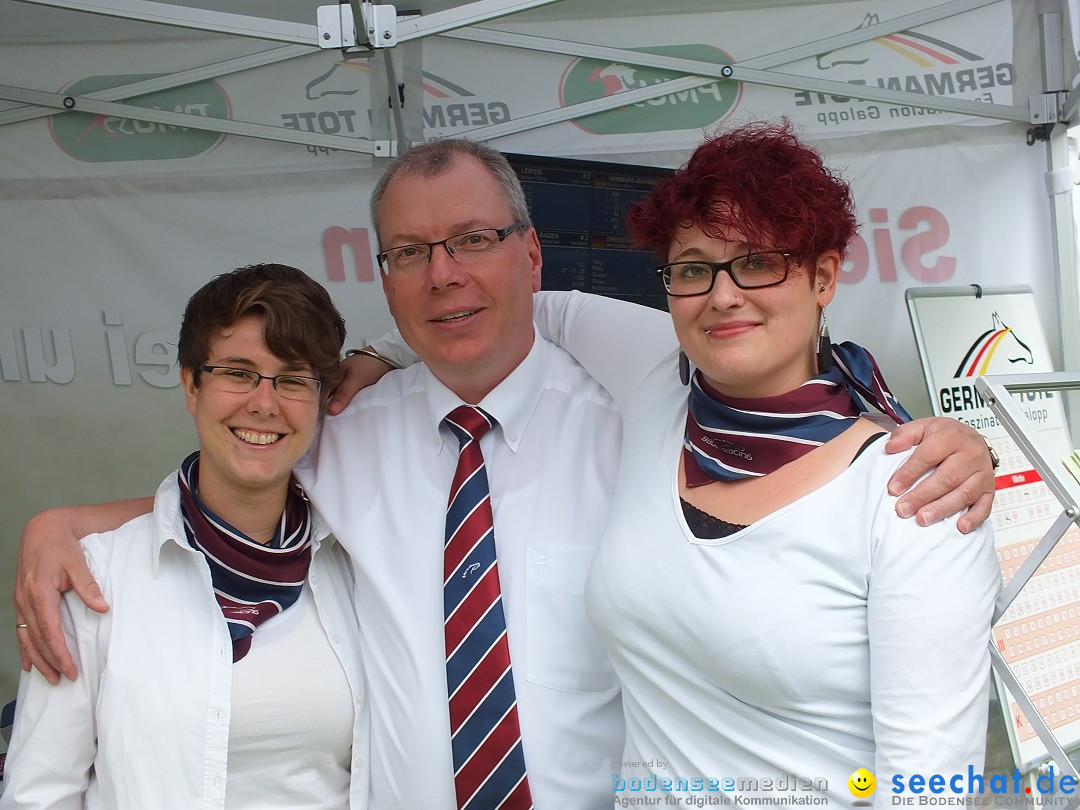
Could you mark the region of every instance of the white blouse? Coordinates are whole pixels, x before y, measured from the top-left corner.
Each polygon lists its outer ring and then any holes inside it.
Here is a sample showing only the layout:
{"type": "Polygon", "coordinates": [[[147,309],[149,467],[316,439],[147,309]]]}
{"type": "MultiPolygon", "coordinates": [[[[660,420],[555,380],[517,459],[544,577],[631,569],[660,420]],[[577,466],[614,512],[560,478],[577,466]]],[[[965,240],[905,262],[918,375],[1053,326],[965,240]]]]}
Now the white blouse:
{"type": "Polygon", "coordinates": [[[103,615],[92,612],[71,592],[62,603],[63,628],[79,669],[79,678],[51,687],[36,670],[21,677],[1,810],[122,810],[248,809],[257,807],[366,808],[369,776],[369,717],[353,598],[353,581],[348,558],[316,516],[314,551],[305,589],[311,599],[256,632],[250,656],[234,668],[228,627],[213,594],[206,560],[184,538],[175,472],[157,490],[154,510],[111,532],[87,537],[82,542],[92,572],[113,609],[103,615]],[[305,715],[322,723],[340,710],[342,716],[307,734],[297,733],[305,715]],[[258,773],[257,749],[275,749],[277,758],[258,773]],[[297,780],[295,774],[306,772],[305,763],[313,763],[313,779],[297,780]],[[301,746],[326,743],[328,749],[315,755],[301,746]],[[318,627],[314,638],[298,639],[305,627],[318,627]],[[258,679],[265,681],[257,692],[247,690],[258,679]]]}

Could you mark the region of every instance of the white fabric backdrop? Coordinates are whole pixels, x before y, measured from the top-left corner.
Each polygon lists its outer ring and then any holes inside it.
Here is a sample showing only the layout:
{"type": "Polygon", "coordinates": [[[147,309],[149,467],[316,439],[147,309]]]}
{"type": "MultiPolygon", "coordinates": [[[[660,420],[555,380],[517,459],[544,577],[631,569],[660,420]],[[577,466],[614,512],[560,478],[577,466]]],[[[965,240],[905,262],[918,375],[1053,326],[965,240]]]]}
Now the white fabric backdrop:
{"type": "MultiPolygon", "coordinates": [[[[366,199],[380,168],[367,157],[236,137],[205,136],[112,118],[59,118],[0,127],[0,412],[6,440],[0,474],[6,508],[0,522],[0,565],[10,573],[18,530],[33,513],[50,505],[146,494],[195,442],[173,365],[179,316],[188,295],[213,275],[253,261],[280,261],[301,267],[328,286],[347,320],[353,345],[391,326],[373,268],[366,199]]],[[[509,151],[677,166],[706,129],[754,118],[789,115],[854,184],[863,228],[828,320],[835,338],[861,340],[874,350],[902,400],[917,414],[930,412],[902,297],[909,286],[1028,283],[1036,290],[1051,347],[1057,349],[1056,300],[1041,146],[1026,147],[1023,125],[992,125],[890,107],[763,87],[715,85],[609,115],[498,139],[493,145],[509,151]]],[[[887,38],[791,66],[790,71],[824,78],[953,93],[956,97],[1014,104],[1037,79],[1037,61],[1014,58],[1013,48],[1033,35],[1031,14],[1016,22],[1009,3],[1000,3],[892,40],[887,38]]],[[[657,79],[656,72],[535,52],[512,55],[496,46],[442,39],[424,45],[424,110],[429,136],[455,134],[657,79]]],[[[361,137],[369,134],[367,67],[329,52],[231,76],[146,101],[151,106],[361,137]]],[[[741,59],[796,44],[809,28],[825,36],[859,27],[877,13],[876,3],[848,2],[765,11],[695,15],[670,25],[661,17],[501,27],[542,35],[628,47],[662,46],[697,59],[703,47],[741,59]]],[[[2,83],[78,93],[90,76],[110,85],[236,56],[265,47],[245,40],[186,36],[166,41],[0,45],[2,83]]],[[[15,659],[0,653],[0,696],[14,693],[15,659]]],[[[0,650],[14,649],[10,608],[0,600],[0,650]]],[[[930,3],[898,0],[888,12],[896,15],[930,3]]],[[[8,592],[11,575],[0,578],[0,594],[8,592]]]]}

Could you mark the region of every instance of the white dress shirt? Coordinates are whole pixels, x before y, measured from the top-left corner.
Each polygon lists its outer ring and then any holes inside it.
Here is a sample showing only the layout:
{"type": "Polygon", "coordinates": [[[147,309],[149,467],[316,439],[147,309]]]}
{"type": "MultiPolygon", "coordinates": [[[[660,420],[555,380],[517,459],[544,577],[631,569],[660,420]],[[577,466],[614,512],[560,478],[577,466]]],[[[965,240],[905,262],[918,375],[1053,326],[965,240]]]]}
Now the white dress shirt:
{"type": "MultiPolygon", "coordinates": [[[[65,633],[79,669],[79,679],[50,686],[36,670],[22,676],[0,807],[4,810],[144,810],[287,807],[361,809],[367,807],[368,769],[368,718],[348,560],[316,515],[314,523],[314,551],[305,590],[311,589],[317,621],[307,621],[312,607],[305,596],[296,606],[258,628],[248,656],[234,667],[229,629],[213,594],[209,570],[202,555],[187,544],[179,508],[179,491],[174,472],[157,490],[154,512],[133,520],[113,532],[85,537],[82,544],[92,571],[113,609],[102,615],[92,612],[69,591],[61,607],[65,633]],[[349,711],[352,752],[344,785],[341,778],[342,729],[336,729],[335,750],[326,756],[292,747],[305,744],[308,737],[282,733],[269,749],[279,765],[250,778],[241,769],[257,760],[250,753],[232,757],[230,729],[242,722],[235,698],[252,717],[251,695],[233,693],[253,678],[252,666],[274,660],[273,636],[294,637],[290,623],[302,628],[309,654],[313,628],[334,652],[321,656],[324,672],[309,660],[306,667],[262,672],[262,678],[295,695],[291,702],[262,710],[294,715],[298,707],[325,712],[327,681],[339,686],[335,711],[349,711]],[[294,762],[305,761],[306,786],[295,782],[294,762]],[[247,787],[226,797],[227,776],[247,787]],[[262,778],[270,780],[260,788],[251,783],[262,778]],[[285,804],[266,797],[290,797],[285,804]]],[[[241,728],[249,752],[258,744],[260,728],[241,728]]]]}
{"type": "MultiPolygon", "coordinates": [[[[621,751],[624,734],[617,680],[584,614],[583,589],[588,568],[607,517],[619,449],[621,423],[608,395],[563,352],[538,338],[524,362],[479,404],[499,422],[481,441],[491,488],[498,561],[526,764],[537,810],[571,810],[612,806],[612,764],[621,751]]],[[[372,807],[378,810],[453,810],[455,803],[446,688],[443,619],[443,556],[445,507],[458,455],[458,441],[441,422],[462,401],[420,364],[385,376],[380,383],[359,395],[342,415],[325,420],[317,447],[295,471],[352,558],[356,573],[356,599],[372,707],[372,807]]]]}

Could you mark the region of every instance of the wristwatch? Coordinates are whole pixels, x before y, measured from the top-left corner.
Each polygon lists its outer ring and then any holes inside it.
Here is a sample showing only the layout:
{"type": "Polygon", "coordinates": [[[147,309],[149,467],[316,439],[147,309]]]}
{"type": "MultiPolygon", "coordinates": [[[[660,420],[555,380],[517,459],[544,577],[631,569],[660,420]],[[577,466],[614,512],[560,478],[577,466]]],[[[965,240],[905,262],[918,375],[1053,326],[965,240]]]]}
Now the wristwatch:
{"type": "Polygon", "coordinates": [[[1001,463],[1000,458],[990,440],[986,436],[981,436],[989,452],[992,468],[995,472],[999,467],[1001,463]]]}
{"type": "Polygon", "coordinates": [[[394,369],[403,368],[393,361],[379,353],[378,351],[371,347],[366,346],[358,349],[350,349],[345,352],[346,358],[359,354],[374,358],[384,363],[394,369]]]}

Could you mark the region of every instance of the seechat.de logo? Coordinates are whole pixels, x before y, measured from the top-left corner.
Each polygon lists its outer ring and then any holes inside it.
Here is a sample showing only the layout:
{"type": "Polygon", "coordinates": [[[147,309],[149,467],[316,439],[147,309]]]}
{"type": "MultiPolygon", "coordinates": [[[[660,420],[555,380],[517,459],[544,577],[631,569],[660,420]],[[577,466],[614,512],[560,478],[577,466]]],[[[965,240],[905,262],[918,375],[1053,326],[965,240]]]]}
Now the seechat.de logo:
{"type": "MultiPolygon", "coordinates": [[[[704,128],[720,121],[731,113],[741,96],[741,82],[719,79],[712,83],[655,97],[645,101],[575,119],[573,123],[586,132],[603,135],[653,132],[704,128]]],[[[562,105],[566,106],[611,96],[624,91],[642,88],[667,80],[678,78],[683,74],[668,70],[593,59],[582,59],[574,62],[563,78],[561,90],[562,105]]],[[[715,47],[700,44],[632,48],[628,50],[728,65],[733,61],[729,55],[715,47]]]]}
{"type": "MultiPolygon", "coordinates": [[[[223,140],[224,134],[206,130],[174,126],[120,117],[77,112],[70,112],[50,117],[50,131],[55,142],[69,156],[84,162],[107,162],[184,159],[207,152],[223,140]]],[[[223,89],[215,81],[202,81],[133,98],[128,103],[132,106],[227,120],[230,116],[230,102],[223,89]]],[[[154,78],[160,74],[90,76],[77,81],[62,90],[67,95],[76,96],[154,78]]]]}

